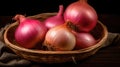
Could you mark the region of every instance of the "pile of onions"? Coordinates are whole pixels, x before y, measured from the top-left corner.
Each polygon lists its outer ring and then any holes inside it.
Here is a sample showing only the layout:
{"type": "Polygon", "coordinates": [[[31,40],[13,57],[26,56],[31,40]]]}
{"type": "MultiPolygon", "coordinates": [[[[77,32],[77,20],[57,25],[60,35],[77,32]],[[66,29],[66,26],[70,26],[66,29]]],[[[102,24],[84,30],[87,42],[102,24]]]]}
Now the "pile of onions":
{"type": "Polygon", "coordinates": [[[58,11],[57,15],[47,18],[44,22],[45,26],[49,29],[62,24],[64,23],[63,12],[63,5],[59,5],[59,13],[58,11]]]}
{"type": "Polygon", "coordinates": [[[96,11],[87,3],[87,0],[80,0],[78,1],[73,3],[69,5],[66,9],[64,13],[64,17],[62,14],[63,14],[63,5],[60,5],[59,8],[59,13],[58,11],[57,15],[50,17],[45,20],[44,19],[44,24],[43,24],[38,20],[33,19],[29,18],[24,17],[26,16],[21,15],[17,15],[13,18],[18,21],[19,21],[20,24],[19,25],[15,32],[15,38],[18,43],[22,46],[26,48],[33,48],[38,42],[42,42],[44,47],[45,46],[49,49],[47,50],[62,51],[66,51],[76,49],[81,49],[86,48],[95,44],[96,42],[95,38],[89,33],[96,25],[97,23],[97,19],[98,19],[96,11]]]}
{"type": "Polygon", "coordinates": [[[27,18],[23,15],[17,15],[14,17],[14,21],[15,20],[19,22],[19,24],[16,30],[15,31],[15,39],[18,44],[23,47],[27,48],[31,48],[35,47],[35,46],[38,42],[42,42],[44,39],[45,35],[47,31],[47,28],[43,25],[45,24],[41,24],[43,23],[35,19],[27,18]]]}
{"type": "Polygon", "coordinates": [[[93,36],[89,33],[87,32],[88,33],[84,32],[77,32],[66,26],[68,25],[64,24],[63,25],[57,26],[53,28],[52,28],[49,30],[48,31],[46,34],[44,44],[43,45],[47,47],[48,50],[58,51],[62,51],[75,50],[73,49],[77,50],[89,47],[93,45],[95,45],[96,41],[97,42],[93,36]]]}
{"type": "Polygon", "coordinates": [[[80,0],[78,1],[77,1],[73,3],[72,3],[69,5],[68,6],[65,11],[64,14],[64,16],[65,22],[69,22],[68,26],[73,30],[74,31],[72,31],[76,38],[76,44],[75,49],[81,49],[89,47],[93,45],[95,45],[96,41],[94,37],[90,34],[90,31],[93,30],[94,27],[96,26],[98,18],[97,14],[94,8],[90,6],[87,2],[87,0],[80,0]]]}
{"type": "Polygon", "coordinates": [[[72,3],[69,5],[68,6],[65,11],[64,16],[65,21],[69,21],[70,22],[78,28],[77,31],[79,31],[82,32],[80,31],[85,32],[89,32],[96,26],[97,20],[98,19],[97,14],[94,8],[90,6],[87,2],[87,0],[79,0],[79,1],[72,3]]]}
{"type": "Polygon", "coordinates": [[[62,51],[73,50],[75,46],[76,41],[75,43],[76,39],[73,33],[67,28],[65,27],[67,26],[61,25],[59,26],[57,26],[53,28],[48,31],[45,38],[44,45],[47,46],[48,50],[56,50],[54,51],[58,50],[56,51],[62,51]]]}

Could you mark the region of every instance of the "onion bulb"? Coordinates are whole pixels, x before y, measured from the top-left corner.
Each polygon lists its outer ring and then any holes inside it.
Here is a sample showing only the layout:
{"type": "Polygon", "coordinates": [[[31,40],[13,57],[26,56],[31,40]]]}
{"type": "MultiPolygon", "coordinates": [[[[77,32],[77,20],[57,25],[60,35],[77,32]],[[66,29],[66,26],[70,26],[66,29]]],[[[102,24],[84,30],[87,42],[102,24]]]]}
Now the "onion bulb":
{"type": "Polygon", "coordinates": [[[45,26],[49,29],[62,24],[64,23],[63,12],[63,5],[59,5],[59,13],[58,11],[57,15],[47,18],[44,22],[45,26]]]}
{"type": "Polygon", "coordinates": [[[19,24],[15,31],[15,39],[18,44],[23,47],[27,48],[31,48],[35,47],[35,46],[38,42],[42,42],[44,39],[45,35],[47,31],[47,28],[43,25],[45,24],[42,24],[39,20],[28,18],[27,18],[23,15],[16,15],[13,19],[19,22],[19,24]]]}
{"type": "Polygon", "coordinates": [[[95,45],[96,41],[97,42],[93,36],[89,33],[85,33],[81,32],[82,33],[74,32],[74,34],[76,37],[76,44],[75,49],[81,49],[89,47],[93,45],[95,45]]]}
{"type": "Polygon", "coordinates": [[[90,6],[87,2],[87,0],[80,0],[78,1],[77,1],[73,3],[72,3],[69,5],[68,6],[65,11],[64,14],[64,16],[65,22],[69,22],[68,21],[72,23],[74,24],[72,25],[75,25],[78,29],[78,31],[86,32],[90,32],[96,25],[98,17],[96,12],[94,8],[90,6]]]}
{"type": "Polygon", "coordinates": [[[63,25],[59,25],[61,26],[57,26],[55,27],[50,29],[46,34],[45,38],[44,45],[47,46],[48,50],[62,51],[65,51],[72,50],[75,46],[76,41],[75,43],[75,37],[73,33],[67,28],[63,25]]]}

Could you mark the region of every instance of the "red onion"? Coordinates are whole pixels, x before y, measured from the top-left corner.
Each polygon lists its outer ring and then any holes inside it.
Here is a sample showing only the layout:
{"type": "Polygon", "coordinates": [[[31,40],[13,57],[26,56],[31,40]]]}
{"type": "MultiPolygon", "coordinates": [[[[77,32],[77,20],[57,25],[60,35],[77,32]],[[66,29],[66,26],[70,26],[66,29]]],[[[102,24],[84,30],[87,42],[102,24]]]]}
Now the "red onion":
{"type": "Polygon", "coordinates": [[[44,38],[47,31],[47,28],[43,25],[45,24],[42,24],[39,20],[28,18],[24,17],[26,16],[21,15],[17,15],[13,18],[18,21],[19,21],[19,24],[16,30],[15,31],[15,39],[19,45],[23,46],[21,47],[29,48],[33,48],[38,42],[42,42],[44,38]]]}
{"type": "Polygon", "coordinates": [[[96,25],[98,17],[96,12],[94,8],[90,6],[87,2],[87,0],[82,0],[72,3],[69,5],[68,6],[65,11],[64,16],[65,21],[68,21],[72,23],[77,27],[78,27],[78,31],[88,32],[92,30],[96,25]]]}
{"type": "Polygon", "coordinates": [[[75,46],[75,35],[74,37],[73,33],[69,32],[71,31],[64,26],[62,25],[58,26],[55,27],[50,29],[47,33],[45,39],[44,45],[47,46],[48,50],[62,51],[72,50],[75,46]]]}
{"type": "Polygon", "coordinates": [[[59,7],[59,11],[57,15],[47,18],[44,22],[46,27],[49,29],[56,26],[60,25],[64,23],[64,19],[62,13],[63,15],[63,5],[60,5],[59,7]]]}
{"type": "Polygon", "coordinates": [[[96,41],[94,37],[89,33],[84,33],[80,32],[82,33],[75,32],[74,33],[76,37],[76,44],[75,49],[81,49],[89,47],[93,45],[95,45],[96,41]]]}

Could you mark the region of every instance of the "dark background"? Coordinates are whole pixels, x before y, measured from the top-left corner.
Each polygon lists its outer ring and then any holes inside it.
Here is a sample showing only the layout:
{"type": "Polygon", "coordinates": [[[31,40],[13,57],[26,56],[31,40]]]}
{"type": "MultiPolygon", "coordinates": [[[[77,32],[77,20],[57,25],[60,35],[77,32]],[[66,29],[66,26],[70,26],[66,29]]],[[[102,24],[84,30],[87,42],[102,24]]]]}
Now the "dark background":
{"type": "MultiPolygon", "coordinates": [[[[35,15],[40,13],[53,12],[57,12],[58,10],[58,6],[61,4],[63,4],[65,8],[71,3],[76,1],[78,0],[1,0],[0,5],[0,28],[5,26],[6,24],[14,22],[10,19],[15,15],[18,14],[35,15]]],[[[79,61],[78,64],[70,63],[54,65],[54,64],[52,65],[40,64],[40,66],[45,67],[52,66],[56,66],[60,67],[64,66],[71,67],[71,66],[76,67],[104,67],[102,66],[109,67],[120,67],[119,64],[120,66],[120,42],[117,36],[115,39],[109,41],[111,42],[110,46],[109,46],[104,49],[99,50],[95,55],[83,61],[79,61]]],[[[98,14],[99,19],[103,24],[107,26],[108,32],[116,33],[120,33],[120,2],[117,2],[120,0],[88,0],[88,3],[95,9],[98,14]]],[[[36,66],[35,66],[33,67],[38,67],[36,66]]]]}
{"type": "MultiPolygon", "coordinates": [[[[34,15],[42,13],[51,12],[57,12],[59,8],[59,5],[62,4],[63,4],[64,8],[64,9],[70,4],[76,1],[79,1],[77,0],[2,0],[0,3],[0,27],[1,27],[7,24],[8,23],[12,22],[11,18],[17,14],[24,14],[28,16],[30,15],[34,15]]],[[[120,25],[120,3],[118,1],[120,0],[88,0],[88,4],[92,6],[96,11],[98,15],[99,20],[107,26],[109,32],[111,32],[120,33],[120,27],[119,29],[120,25]]]]}
{"type": "MultiPolygon", "coordinates": [[[[3,15],[14,15],[18,13],[30,15],[34,15],[39,13],[50,12],[54,12],[58,11],[58,5],[63,4],[65,8],[71,3],[76,1],[78,0],[2,0],[2,2],[0,2],[0,14],[3,15]]],[[[88,3],[98,12],[96,13],[102,14],[100,13],[104,14],[102,13],[107,14],[120,14],[119,11],[120,13],[120,7],[119,9],[120,3],[118,1],[120,0],[88,0],[88,3]]]]}

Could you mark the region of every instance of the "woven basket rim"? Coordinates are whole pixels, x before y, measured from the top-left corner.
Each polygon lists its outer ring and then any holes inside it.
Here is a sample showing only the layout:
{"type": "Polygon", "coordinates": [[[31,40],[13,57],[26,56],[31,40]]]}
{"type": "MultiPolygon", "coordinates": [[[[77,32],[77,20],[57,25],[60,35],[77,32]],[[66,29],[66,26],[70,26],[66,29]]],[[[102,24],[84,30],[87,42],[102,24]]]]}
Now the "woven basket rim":
{"type": "Polygon", "coordinates": [[[15,22],[13,23],[5,30],[4,35],[4,40],[7,46],[12,48],[16,50],[27,52],[35,53],[44,54],[72,54],[83,53],[88,52],[96,48],[100,47],[103,42],[105,42],[105,41],[107,38],[108,34],[107,27],[102,23],[98,20],[98,22],[103,28],[104,26],[103,30],[104,34],[102,39],[95,45],[91,46],[90,47],[78,50],[66,51],[50,51],[38,50],[28,49],[21,47],[18,46],[11,43],[10,42],[7,38],[7,36],[6,36],[9,29],[14,26],[18,24],[18,22],[15,22]]]}

